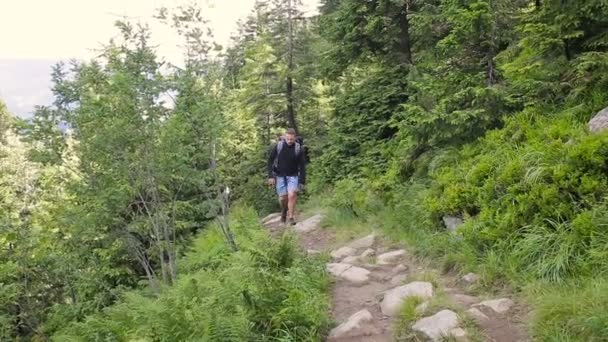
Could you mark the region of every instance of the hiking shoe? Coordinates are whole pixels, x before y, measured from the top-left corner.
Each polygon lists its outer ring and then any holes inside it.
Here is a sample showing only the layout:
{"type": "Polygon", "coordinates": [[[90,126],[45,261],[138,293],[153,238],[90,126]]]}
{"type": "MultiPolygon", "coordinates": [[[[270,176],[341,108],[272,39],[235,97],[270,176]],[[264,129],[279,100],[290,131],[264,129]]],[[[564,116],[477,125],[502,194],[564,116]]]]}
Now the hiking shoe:
{"type": "Polygon", "coordinates": [[[281,210],[281,223],[286,223],[287,219],[287,215],[288,211],[287,208],[285,208],[281,210]]]}
{"type": "Polygon", "coordinates": [[[290,218],[289,220],[289,224],[292,225],[296,225],[296,222],[294,218],[290,218]]]}

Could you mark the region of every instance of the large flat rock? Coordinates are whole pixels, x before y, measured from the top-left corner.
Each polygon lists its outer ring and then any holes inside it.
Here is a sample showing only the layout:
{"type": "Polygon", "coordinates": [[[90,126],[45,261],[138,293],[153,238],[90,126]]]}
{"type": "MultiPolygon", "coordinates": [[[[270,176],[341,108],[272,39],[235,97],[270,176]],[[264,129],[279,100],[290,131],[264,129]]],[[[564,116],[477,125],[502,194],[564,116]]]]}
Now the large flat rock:
{"type": "Polygon", "coordinates": [[[415,281],[408,284],[397,287],[387,291],[384,295],[381,305],[381,309],[384,314],[388,316],[394,316],[398,314],[400,308],[404,301],[409,297],[415,296],[423,298],[429,298],[433,296],[433,285],[428,282],[415,281]]]}
{"type": "Polygon", "coordinates": [[[323,215],[319,214],[318,214],[309,218],[304,221],[297,223],[294,227],[295,232],[304,233],[309,232],[319,228],[320,224],[323,219],[323,215]]]}
{"type": "Polygon", "coordinates": [[[372,314],[367,310],[364,309],[352,315],[344,322],[335,328],[330,331],[329,338],[332,339],[338,339],[349,338],[359,336],[367,336],[378,333],[373,326],[365,323],[371,322],[373,318],[372,314]]]}
{"type": "Polygon", "coordinates": [[[337,259],[342,259],[346,257],[353,256],[357,253],[356,249],[355,249],[351,247],[345,246],[331,252],[330,254],[332,258],[337,259]]]}
{"type": "Polygon", "coordinates": [[[371,234],[367,236],[356,240],[348,244],[349,247],[356,249],[368,248],[372,247],[375,241],[375,234],[371,234]]]}
{"type": "Polygon", "coordinates": [[[434,315],[420,319],[412,327],[413,330],[423,334],[432,341],[440,341],[450,336],[452,330],[457,328],[459,320],[457,314],[450,310],[442,310],[434,315]]]}
{"type": "Polygon", "coordinates": [[[340,263],[331,263],[327,265],[327,269],[329,273],[336,277],[347,281],[355,285],[363,285],[369,282],[370,271],[366,270],[366,269],[348,264],[340,263]]]}
{"type": "Polygon", "coordinates": [[[274,213],[270,214],[261,220],[262,224],[264,225],[268,225],[275,224],[280,222],[281,214],[282,213],[274,213]]]}
{"type": "Polygon", "coordinates": [[[406,251],[402,249],[385,253],[382,254],[377,256],[377,263],[381,265],[392,264],[397,262],[401,259],[406,255],[406,251]]]}
{"type": "Polygon", "coordinates": [[[499,298],[501,299],[487,300],[474,305],[474,307],[486,307],[490,309],[499,314],[507,312],[514,304],[514,303],[511,299],[507,298],[499,298]]]}

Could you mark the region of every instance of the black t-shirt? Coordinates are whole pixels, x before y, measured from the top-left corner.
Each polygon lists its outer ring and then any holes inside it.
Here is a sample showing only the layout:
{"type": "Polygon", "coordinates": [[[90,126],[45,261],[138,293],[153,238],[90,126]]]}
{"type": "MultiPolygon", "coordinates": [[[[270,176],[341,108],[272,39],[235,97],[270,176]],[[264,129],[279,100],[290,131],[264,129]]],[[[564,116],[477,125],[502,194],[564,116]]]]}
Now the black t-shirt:
{"type": "Polygon", "coordinates": [[[305,161],[303,148],[300,150],[298,155],[296,155],[296,144],[289,145],[283,141],[281,150],[278,156],[276,169],[274,166],[274,161],[277,156],[277,144],[273,145],[269,153],[268,166],[268,172],[269,178],[275,176],[299,176],[299,183],[304,184],[306,180],[305,161]]]}

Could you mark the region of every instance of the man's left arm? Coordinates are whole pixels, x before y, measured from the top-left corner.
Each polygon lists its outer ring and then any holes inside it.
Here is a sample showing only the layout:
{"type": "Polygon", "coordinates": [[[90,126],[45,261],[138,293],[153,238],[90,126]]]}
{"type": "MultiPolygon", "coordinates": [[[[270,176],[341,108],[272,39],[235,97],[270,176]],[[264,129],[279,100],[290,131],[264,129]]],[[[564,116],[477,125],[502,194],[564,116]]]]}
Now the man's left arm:
{"type": "Polygon", "coordinates": [[[299,183],[303,186],[306,182],[306,162],[304,152],[303,154],[303,150],[298,159],[299,177],[299,183]]]}

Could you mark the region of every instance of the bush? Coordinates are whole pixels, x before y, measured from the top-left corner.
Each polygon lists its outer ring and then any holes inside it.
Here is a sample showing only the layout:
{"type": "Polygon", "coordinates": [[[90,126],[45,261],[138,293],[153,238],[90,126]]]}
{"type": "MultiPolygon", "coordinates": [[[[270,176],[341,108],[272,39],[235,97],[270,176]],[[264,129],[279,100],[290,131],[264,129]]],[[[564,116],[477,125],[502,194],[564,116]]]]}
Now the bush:
{"type": "Polygon", "coordinates": [[[326,292],[329,283],[322,262],[308,259],[301,254],[293,237],[287,235],[279,240],[272,240],[259,225],[253,210],[238,209],[234,214],[233,225],[240,249],[239,253],[230,253],[222,242],[216,229],[210,229],[195,240],[192,250],[179,263],[182,274],[172,287],[164,289],[159,297],[153,297],[142,291],[128,292],[120,302],[101,313],[88,317],[85,321],[71,324],[53,336],[54,341],[117,341],[128,340],[151,341],[319,341],[329,326],[328,313],[329,303],[326,292]]]}
{"type": "Polygon", "coordinates": [[[457,165],[442,168],[434,177],[436,181],[425,203],[435,221],[447,214],[468,218],[462,230],[465,239],[481,253],[497,248],[504,251],[523,270],[531,272],[535,278],[560,281],[567,277],[605,270],[599,258],[606,255],[600,241],[607,241],[605,208],[604,199],[608,194],[608,134],[588,135],[580,125],[566,117],[560,118],[532,119],[525,113],[508,120],[505,129],[489,133],[480,143],[465,148],[457,165]]]}
{"type": "Polygon", "coordinates": [[[374,214],[383,208],[383,204],[368,182],[363,179],[346,179],[337,182],[335,185],[333,194],[329,203],[332,207],[352,214],[358,217],[366,217],[374,214]]]}

